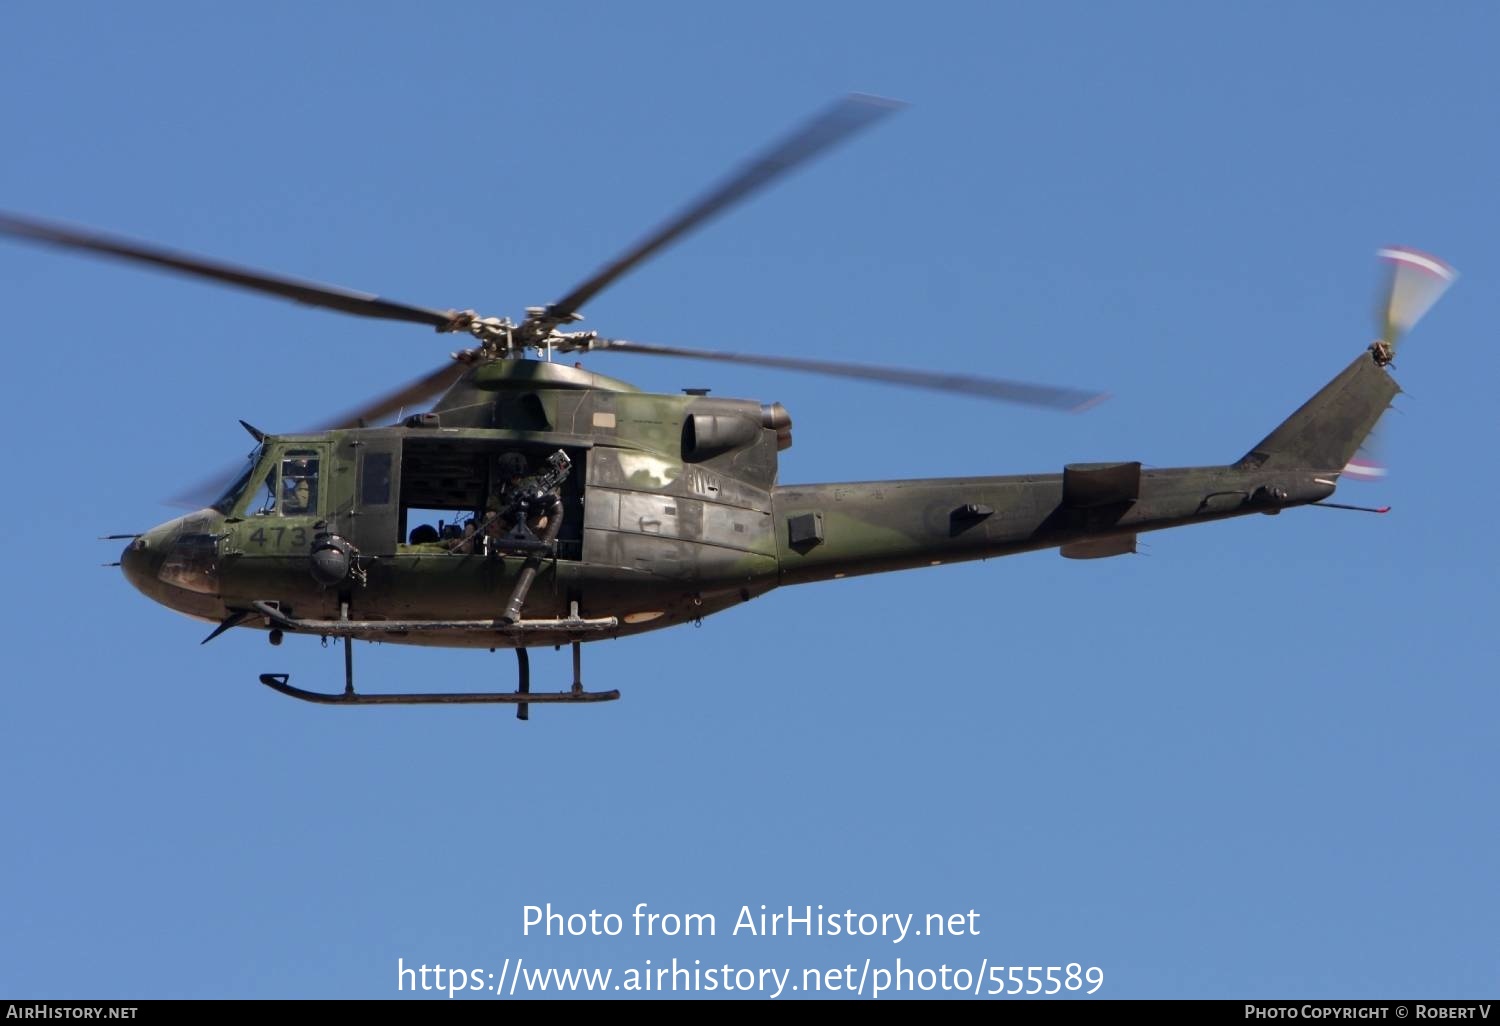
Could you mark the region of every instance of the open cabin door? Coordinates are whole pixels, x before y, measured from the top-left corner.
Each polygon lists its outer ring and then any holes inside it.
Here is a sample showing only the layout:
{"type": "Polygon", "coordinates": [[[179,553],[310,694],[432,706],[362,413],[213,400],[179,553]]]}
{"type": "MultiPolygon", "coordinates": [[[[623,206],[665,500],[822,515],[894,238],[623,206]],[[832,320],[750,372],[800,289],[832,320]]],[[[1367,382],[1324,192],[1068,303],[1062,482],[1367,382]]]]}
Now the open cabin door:
{"type": "MultiPolygon", "coordinates": [[[[486,538],[501,539],[514,526],[511,489],[523,482],[544,482],[537,486],[561,499],[562,511],[556,543],[556,559],[578,561],[583,533],[583,467],[588,451],[586,447],[561,445],[537,438],[498,438],[477,434],[408,432],[398,448],[390,450],[399,457],[399,481],[393,470],[394,524],[387,537],[395,540],[397,553],[461,558],[490,551],[486,538]],[[561,450],[568,463],[561,480],[546,483],[554,468],[550,460],[561,450]],[[519,478],[505,476],[504,465],[517,458],[525,467],[519,478]],[[476,539],[465,543],[472,530],[476,539]]],[[[358,521],[374,520],[374,506],[367,504],[358,521]]],[[[532,532],[543,528],[528,515],[526,524],[532,532]]],[[[362,551],[373,554],[391,551],[370,549],[359,543],[362,551]]],[[[362,457],[368,467],[374,455],[368,450],[362,457]]]]}

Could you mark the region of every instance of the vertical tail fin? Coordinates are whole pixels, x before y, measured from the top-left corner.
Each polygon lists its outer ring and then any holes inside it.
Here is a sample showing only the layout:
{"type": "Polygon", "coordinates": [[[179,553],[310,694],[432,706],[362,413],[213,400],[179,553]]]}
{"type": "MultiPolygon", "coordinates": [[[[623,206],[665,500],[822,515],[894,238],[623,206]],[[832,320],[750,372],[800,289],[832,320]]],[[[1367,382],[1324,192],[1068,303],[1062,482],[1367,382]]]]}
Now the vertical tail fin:
{"type": "Polygon", "coordinates": [[[1310,469],[1336,475],[1347,470],[1352,476],[1372,476],[1375,465],[1359,453],[1362,446],[1400,388],[1385,369],[1402,339],[1452,284],[1458,275],[1452,267],[1435,257],[1404,247],[1391,247],[1377,251],[1389,272],[1376,313],[1381,336],[1341,373],[1243,457],[1235,466],[1310,469]]]}
{"type": "Polygon", "coordinates": [[[1310,469],[1338,474],[1349,464],[1400,388],[1379,362],[1378,355],[1372,346],[1244,456],[1235,466],[1310,469]]]}

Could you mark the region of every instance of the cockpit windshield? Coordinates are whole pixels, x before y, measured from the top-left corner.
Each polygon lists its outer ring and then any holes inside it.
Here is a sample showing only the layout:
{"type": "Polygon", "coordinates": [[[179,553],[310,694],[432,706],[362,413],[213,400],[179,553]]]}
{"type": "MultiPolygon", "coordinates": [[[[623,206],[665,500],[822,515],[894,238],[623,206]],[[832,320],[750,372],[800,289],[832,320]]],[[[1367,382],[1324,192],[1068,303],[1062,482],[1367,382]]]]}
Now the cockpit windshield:
{"type": "Polygon", "coordinates": [[[239,508],[254,516],[316,516],[320,507],[319,489],[322,454],[314,448],[294,448],[275,453],[266,459],[266,449],[263,445],[251,455],[246,465],[212,506],[215,510],[227,516],[239,508]]]}
{"type": "Polygon", "coordinates": [[[213,509],[224,515],[230,514],[249,483],[251,476],[259,462],[263,449],[259,447],[250,454],[245,465],[236,475],[233,481],[212,504],[213,509]]]}

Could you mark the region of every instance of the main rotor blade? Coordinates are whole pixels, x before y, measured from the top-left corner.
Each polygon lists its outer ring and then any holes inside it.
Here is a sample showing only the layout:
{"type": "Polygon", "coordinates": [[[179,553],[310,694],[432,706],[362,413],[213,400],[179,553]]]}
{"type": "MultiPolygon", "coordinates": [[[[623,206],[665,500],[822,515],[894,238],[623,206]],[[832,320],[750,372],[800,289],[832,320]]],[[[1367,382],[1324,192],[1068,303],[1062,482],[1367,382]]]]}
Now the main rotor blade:
{"type": "Polygon", "coordinates": [[[855,93],[844,98],[750,161],[742,168],[563,297],[545,309],[546,316],[564,320],[617,279],[677,239],[799,165],[806,162],[879,119],[905,106],[901,102],[855,93]]]}
{"type": "Polygon", "coordinates": [[[367,426],[380,426],[376,423],[403,410],[414,411],[415,407],[425,406],[428,400],[445,392],[462,377],[470,367],[456,360],[444,364],[429,373],[407,383],[387,394],[346,412],[312,431],[317,432],[367,426]]]}
{"type": "Polygon", "coordinates": [[[220,470],[212,476],[203,479],[162,501],[163,505],[192,510],[205,509],[218,500],[239,477],[247,471],[248,457],[220,470]]]}
{"type": "Polygon", "coordinates": [[[418,307],[351,290],[269,274],[166,249],[142,242],[0,211],[0,234],[151,265],[312,305],[361,316],[429,325],[441,330],[452,328],[459,313],[418,307]]]}
{"type": "MultiPolygon", "coordinates": [[[[468,370],[467,365],[453,360],[395,390],[332,419],[317,427],[301,432],[282,432],[309,434],[355,427],[378,426],[378,422],[398,412],[426,405],[427,401],[447,390],[468,370]]],[[[216,501],[246,469],[243,460],[233,466],[199,482],[166,500],[167,505],[200,510],[216,501]]]]}
{"type": "Polygon", "coordinates": [[[943,374],[907,369],[788,357],[733,353],[662,346],[618,340],[596,339],[591,343],[590,350],[607,350],[755,365],[848,378],[861,379],[1080,413],[1107,398],[1107,393],[966,375],[943,374]]]}

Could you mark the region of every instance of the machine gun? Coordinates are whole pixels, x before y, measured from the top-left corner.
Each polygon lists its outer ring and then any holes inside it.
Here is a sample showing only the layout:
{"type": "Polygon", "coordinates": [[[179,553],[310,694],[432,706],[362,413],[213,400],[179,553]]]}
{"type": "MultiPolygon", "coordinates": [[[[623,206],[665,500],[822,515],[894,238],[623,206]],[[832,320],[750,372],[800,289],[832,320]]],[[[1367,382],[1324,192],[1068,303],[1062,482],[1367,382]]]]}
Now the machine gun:
{"type": "Polygon", "coordinates": [[[543,513],[558,503],[557,491],[569,475],[572,464],[565,451],[559,449],[547,458],[545,467],[538,473],[522,480],[508,498],[506,506],[500,513],[500,520],[514,523],[512,533],[523,529],[534,541],[535,537],[525,524],[529,518],[543,513]]]}
{"type": "Polygon", "coordinates": [[[562,505],[558,491],[571,471],[572,463],[565,451],[559,449],[548,457],[542,470],[520,481],[505,498],[505,506],[493,517],[497,522],[511,524],[507,533],[497,540],[496,547],[503,550],[522,551],[551,550],[562,513],[562,505]],[[545,515],[549,519],[543,538],[538,538],[528,521],[545,515]]]}
{"type": "MultiPolygon", "coordinates": [[[[556,556],[556,542],[561,526],[563,506],[558,490],[571,469],[571,459],[560,449],[547,458],[545,470],[520,481],[499,517],[512,519],[511,530],[496,542],[499,549],[526,551],[527,556],[518,574],[514,589],[498,621],[503,624],[515,624],[521,620],[524,603],[544,556],[556,556]],[[547,518],[542,537],[538,538],[527,522],[528,517],[543,516],[547,518]]],[[[517,713],[525,718],[525,705],[517,713]]]]}

